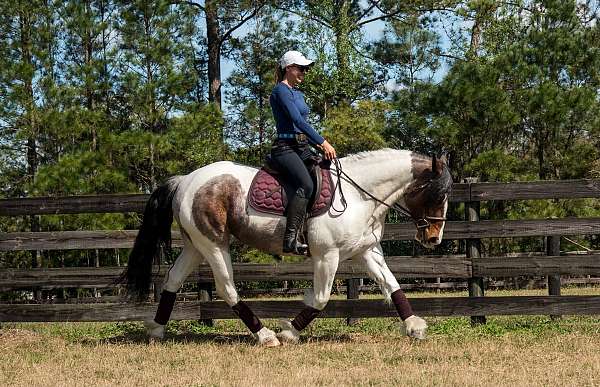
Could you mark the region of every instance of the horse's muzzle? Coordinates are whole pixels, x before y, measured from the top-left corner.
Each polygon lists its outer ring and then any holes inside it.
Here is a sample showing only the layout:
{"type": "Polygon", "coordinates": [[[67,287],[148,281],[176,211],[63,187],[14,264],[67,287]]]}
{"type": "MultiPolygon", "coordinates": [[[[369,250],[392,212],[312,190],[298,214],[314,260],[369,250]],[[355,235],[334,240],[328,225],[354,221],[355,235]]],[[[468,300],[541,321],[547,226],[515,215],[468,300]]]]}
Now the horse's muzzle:
{"type": "Polygon", "coordinates": [[[439,238],[436,236],[432,236],[427,239],[427,243],[431,245],[438,245],[440,242],[439,238]]]}

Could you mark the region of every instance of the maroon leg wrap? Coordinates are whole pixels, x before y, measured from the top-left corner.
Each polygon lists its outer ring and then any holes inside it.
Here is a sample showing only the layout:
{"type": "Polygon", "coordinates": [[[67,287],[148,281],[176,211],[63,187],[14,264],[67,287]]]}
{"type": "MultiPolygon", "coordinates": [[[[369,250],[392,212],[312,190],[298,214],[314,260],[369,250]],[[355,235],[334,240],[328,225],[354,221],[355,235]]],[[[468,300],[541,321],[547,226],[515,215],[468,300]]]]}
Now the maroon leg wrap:
{"type": "Polygon", "coordinates": [[[233,310],[236,314],[244,323],[249,329],[252,333],[256,333],[261,330],[263,326],[259,319],[243,301],[240,301],[232,307],[233,310]]]}
{"type": "Polygon", "coordinates": [[[394,305],[400,317],[404,321],[409,317],[414,314],[410,305],[406,297],[400,288],[391,294],[391,298],[394,305]]]}
{"type": "Polygon", "coordinates": [[[163,290],[160,299],[159,304],[154,321],[159,324],[164,325],[168,322],[173,309],[176,298],[176,293],[165,290],[163,290]]]}
{"type": "Polygon", "coordinates": [[[291,323],[294,328],[299,331],[303,330],[307,326],[316,318],[321,311],[315,308],[308,306],[306,306],[295,318],[291,323]]]}

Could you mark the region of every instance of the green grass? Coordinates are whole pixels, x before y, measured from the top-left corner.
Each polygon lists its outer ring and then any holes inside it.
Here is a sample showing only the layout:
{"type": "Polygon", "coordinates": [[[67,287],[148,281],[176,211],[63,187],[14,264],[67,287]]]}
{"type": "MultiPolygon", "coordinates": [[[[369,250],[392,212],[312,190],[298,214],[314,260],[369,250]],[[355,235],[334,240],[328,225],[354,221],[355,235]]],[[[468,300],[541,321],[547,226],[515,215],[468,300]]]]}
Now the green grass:
{"type": "MultiPolygon", "coordinates": [[[[595,335],[600,334],[600,318],[584,316],[569,316],[554,320],[546,316],[495,316],[487,318],[487,324],[472,326],[469,317],[441,318],[427,318],[429,326],[428,334],[430,339],[453,339],[474,340],[485,337],[487,338],[513,336],[535,340],[564,334],[595,335]]],[[[136,342],[145,340],[145,332],[142,324],[138,322],[116,322],[114,323],[6,323],[1,326],[5,329],[22,329],[53,337],[59,337],[70,343],[97,343],[109,341],[136,342]]],[[[343,319],[316,319],[302,335],[311,340],[342,340],[346,337],[357,334],[373,336],[403,336],[402,325],[397,318],[372,318],[360,320],[356,325],[348,326],[343,319]]],[[[219,335],[247,335],[245,327],[238,320],[216,320],[213,328],[194,321],[172,321],[168,323],[167,339],[179,341],[197,339],[203,341],[219,335]]],[[[264,324],[273,329],[277,329],[277,321],[266,319],[264,324]]]]}

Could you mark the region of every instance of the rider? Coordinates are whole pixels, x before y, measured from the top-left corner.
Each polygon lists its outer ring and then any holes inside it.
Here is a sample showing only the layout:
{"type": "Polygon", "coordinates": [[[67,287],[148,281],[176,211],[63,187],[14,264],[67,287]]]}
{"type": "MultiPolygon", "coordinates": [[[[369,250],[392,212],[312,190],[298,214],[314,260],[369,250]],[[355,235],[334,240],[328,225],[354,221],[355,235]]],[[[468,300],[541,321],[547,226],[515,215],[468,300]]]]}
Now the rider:
{"type": "Polygon", "coordinates": [[[286,180],[293,188],[294,195],[288,203],[286,227],[283,243],[283,251],[303,255],[307,253],[308,246],[297,241],[298,232],[303,222],[308,203],[313,193],[314,187],[312,179],[304,161],[310,157],[309,142],[321,148],[326,158],[331,160],[336,157],[335,149],[305,120],[310,110],[305,102],[303,93],[295,87],[304,80],[304,73],[315,63],[297,51],[288,51],[280,58],[276,72],[276,84],[269,99],[276,124],[277,132],[277,137],[271,149],[271,156],[276,168],[284,175],[286,180]]]}

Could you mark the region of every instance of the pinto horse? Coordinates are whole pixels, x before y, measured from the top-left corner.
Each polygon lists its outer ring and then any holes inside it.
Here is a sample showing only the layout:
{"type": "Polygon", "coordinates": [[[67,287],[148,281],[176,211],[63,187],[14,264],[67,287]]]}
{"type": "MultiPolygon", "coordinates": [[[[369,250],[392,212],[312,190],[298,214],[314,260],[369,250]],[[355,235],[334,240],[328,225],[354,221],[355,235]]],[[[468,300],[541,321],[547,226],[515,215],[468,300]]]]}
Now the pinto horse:
{"type": "Polygon", "coordinates": [[[254,335],[261,346],[277,346],[281,341],[293,343],[298,341],[300,332],[323,310],[329,299],[336,271],[340,262],[349,259],[361,260],[370,276],[376,281],[386,299],[391,300],[405,324],[408,336],[423,339],[428,325],[422,318],[415,316],[395,277],[386,264],[380,242],[384,233],[385,216],[390,207],[400,208],[414,220],[417,231],[414,238],[427,248],[441,243],[452,180],[445,158],[431,158],[406,150],[384,149],[361,153],[338,159],[331,169],[337,180],[337,192],[328,213],[308,219],[305,226],[314,272],[313,291],[305,300],[305,307],[294,320],[280,320],[281,330],[277,335],[264,326],[248,306],[239,298],[234,282],[229,246],[231,235],[248,245],[273,254],[282,254],[282,240],[286,221],[284,217],[258,212],[246,204],[249,187],[258,169],[229,162],[218,162],[202,167],[187,175],[174,177],[153,192],[146,206],[141,226],[124,275],[130,295],[143,300],[149,293],[152,264],[164,245],[170,246],[171,226],[174,217],[180,227],[184,247],[166,277],[155,319],[144,322],[150,337],[162,338],[174,304],[176,293],[188,275],[203,261],[207,261],[213,272],[217,293],[236,313],[254,335]]]}

